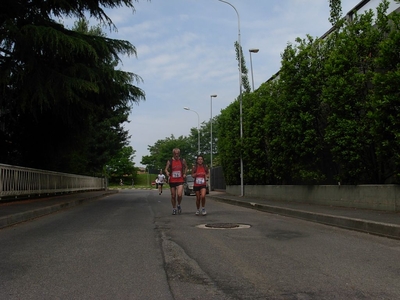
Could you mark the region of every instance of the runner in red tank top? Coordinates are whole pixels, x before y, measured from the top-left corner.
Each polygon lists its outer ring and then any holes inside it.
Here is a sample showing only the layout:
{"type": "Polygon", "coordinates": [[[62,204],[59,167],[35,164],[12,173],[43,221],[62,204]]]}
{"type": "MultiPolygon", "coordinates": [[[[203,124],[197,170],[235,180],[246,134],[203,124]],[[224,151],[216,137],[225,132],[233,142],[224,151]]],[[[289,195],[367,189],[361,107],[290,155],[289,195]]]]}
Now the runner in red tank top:
{"type": "Polygon", "coordinates": [[[165,173],[169,179],[169,183],[171,194],[171,202],[173,210],[173,215],[176,215],[176,213],[180,214],[182,210],[181,208],[181,204],[183,192],[183,184],[185,180],[186,176],[187,166],[185,159],[180,158],[180,149],[176,148],[172,150],[173,156],[169,161],[168,159],[165,169],[165,173]]]}
{"type": "Polygon", "coordinates": [[[206,195],[206,191],[207,179],[209,176],[209,172],[208,168],[204,165],[204,159],[202,155],[198,155],[196,160],[196,164],[192,170],[192,176],[194,179],[194,183],[193,190],[195,191],[196,195],[196,206],[197,208],[196,215],[200,215],[200,201],[202,205],[202,210],[201,212],[203,216],[207,214],[205,209],[206,195]]]}

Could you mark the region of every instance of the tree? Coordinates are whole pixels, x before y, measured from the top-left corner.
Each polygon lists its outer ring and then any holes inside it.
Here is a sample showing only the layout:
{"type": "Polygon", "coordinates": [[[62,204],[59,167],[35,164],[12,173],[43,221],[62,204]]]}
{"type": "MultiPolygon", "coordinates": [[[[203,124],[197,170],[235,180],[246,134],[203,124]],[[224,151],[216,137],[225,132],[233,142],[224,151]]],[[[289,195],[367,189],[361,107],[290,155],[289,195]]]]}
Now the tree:
{"type": "Polygon", "coordinates": [[[382,41],[379,46],[379,56],[376,56],[375,61],[378,72],[374,73],[373,82],[375,88],[371,98],[372,106],[369,116],[372,121],[371,129],[376,146],[377,160],[380,176],[385,183],[400,183],[400,133],[400,93],[399,89],[400,83],[400,14],[392,14],[388,17],[379,9],[377,23],[382,32],[387,32],[387,38],[382,41]]]}
{"type": "Polygon", "coordinates": [[[288,45],[282,56],[282,67],[280,73],[279,98],[280,135],[275,137],[275,144],[277,151],[270,151],[273,156],[281,157],[281,161],[286,163],[281,173],[275,172],[287,183],[303,182],[312,183],[326,179],[321,166],[327,157],[324,153],[323,135],[324,125],[324,119],[321,113],[321,93],[325,80],[323,65],[326,56],[324,42],[308,36],[307,39],[296,39],[297,45],[288,45]]]}
{"type": "Polygon", "coordinates": [[[141,164],[146,165],[150,169],[164,169],[166,164],[167,160],[171,159],[172,155],[172,150],[175,148],[179,148],[181,153],[181,157],[186,158],[189,168],[191,165],[191,158],[187,156],[191,148],[191,144],[187,137],[179,136],[181,137],[175,138],[173,134],[171,136],[162,140],[159,140],[152,146],[149,145],[148,148],[150,155],[142,157],[141,164]]]}
{"type": "Polygon", "coordinates": [[[337,26],[339,23],[342,17],[342,13],[341,0],[329,0],[330,12],[330,16],[329,20],[332,26],[337,26]]]}
{"type": "Polygon", "coordinates": [[[227,184],[235,185],[240,183],[240,157],[242,150],[240,138],[239,117],[239,101],[235,101],[229,105],[229,106],[222,110],[219,119],[218,148],[221,165],[223,169],[225,179],[227,184]]]}
{"type": "MultiPolygon", "coordinates": [[[[235,42],[234,47],[235,45],[236,58],[239,65],[239,57],[240,57],[241,67],[241,73],[242,79],[241,77],[242,85],[243,89],[245,93],[250,93],[251,91],[251,89],[248,78],[248,70],[246,66],[245,60],[243,54],[242,47],[240,46],[239,48],[239,43],[237,42],[235,42]]],[[[240,69],[240,64],[239,67],[240,69]]]]}
{"type": "Polygon", "coordinates": [[[353,20],[336,36],[335,47],[330,53],[325,66],[325,71],[327,78],[323,92],[323,100],[329,108],[328,124],[326,130],[324,139],[330,149],[333,159],[337,166],[336,181],[350,184],[379,182],[375,153],[375,147],[371,133],[371,123],[368,116],[371,106],[370,96],[373,92],[372,78],[376,68],[373,57],[378,57],[379,44],[384,36],[374,24],[374,15],[371,10],[361,15],[355,15],[353,20]]]}
{"type": "Polygon", "coordinates": [[[110,159],[106,165],[106,170],[109,175],[120,178],[125,176],[129,176],[131,177],[136,175],[136,169],[133,160],[135,156],[135,150],[130,146],[125,146],[111,159],[110,159]]]}
{"type": "Polygon", "coordinates": [[[263,184],[270,181],[270,164],[268,156],[268,145],[266,132],[263,124],[266,114],[268,114],[266,109],[267,103],[266,99],[259,97],[263,92],[263,87],[260,87],[257,91],[257,93],[247,93],[243,95],[243,103],[246,108],[244,115],[243,130],[243,145],[245,145],[242,150],[244,170],[244,179],[247,184],[263,184]]]}
{"type": "MultiPolygon", "coordinates": [[[[201,151],[204,156],[205,162],[207,165],[211,165],[211,160],[210,162],[211,157],[210,153],[211,149],[211,125],[210,121],[201,123],[201,151]]],[[[213,124],[212,125],[212,138],[213,148],[212,146],[213,153],[212,157],[213,161],[213,167],[220,166],[219,154],[218,145],[219,120],[219,115],[215,115],[212,120],[213,124]]]]}
{"type": "Polygon", "coordinates": [[[70,0],[63,4],[59,2],[39,2],[6,0],[1,2],[0,35],[0,119],[2,125],[0,157],[2,162],[61,171],[75,171],[81,173],[99,172],[107,157],[90,166],[91,153],[100,158],[102,151],[91,152],[98,146],[89,143],[92,136],[100,126],[114,136],[116,143],[110,144],[108,149],[112,154],[111,146],[118,150],[126,143],[127,133],[122,130],[121,123],[126,121],[131,103],[144,99],[144,92],[131,83],[142,79],[133,73],[116,70],[120,54],[136,55],[136,50],[129,42],[109,39],[96,30],[89,31],[82,22],[72,31],[51,19],[65,15],[70,16],[83,17],[86,12],[104,24],[113,26],[112,22],[101,7],[111,8],[124,5],[133,9],[132,0],[102,0],[89,2],[70,0]],[[106,123],[111,126],[106,130],[106,123]]]}
{"type": "Polygon", "coordinates": [[[272,183],[295,184],[313,184],[334,183],[349,184],[372,183],[398,183],[400,174],[400,133],[399,94],[400,74],[399,70],[400,18],[398,13],[386,14],[390,3],[385,0],[378,7],[376,17],[371,9],[359,16],[355,13],[351,22],[340,18],[341,10],[340,1],[331,1],[331,20],[336,29],[325,40],[309,38],[296,40],[297,44],[289,44],[282,56],[282,66],[279,75],[259,88],[257,95],[253,93],[243,95],[243,118],[244,129],[243,146],[239,141],[239,120],[238,100],[221,112],[218,145],[227,184],[239,184],[239,157],[244,156],[244,184],[267,184],[272,183]]]}

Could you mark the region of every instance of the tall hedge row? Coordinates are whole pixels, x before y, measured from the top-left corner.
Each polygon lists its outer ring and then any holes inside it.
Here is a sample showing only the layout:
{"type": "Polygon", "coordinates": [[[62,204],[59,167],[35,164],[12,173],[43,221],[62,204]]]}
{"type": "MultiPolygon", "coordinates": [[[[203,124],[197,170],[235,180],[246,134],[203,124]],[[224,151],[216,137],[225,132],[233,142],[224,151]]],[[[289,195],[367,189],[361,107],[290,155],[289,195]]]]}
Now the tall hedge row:
{"type": "Polygon", "coordinates": [[[261,85],[255,92],[242,94],[243,139],[240,139],[240,127],[239,98],[221,112],[219,119],[218,149],[227,184],[240,184],[240,155],[244,159],[244,184],[339,184],[376,184],[400,182],[400,17],[398,13],[387,15],[388,2],[383,0],[375,12],[371,10],[359,15],[354,15],[353,21],[343,21],[326,39],[314,39],[308,35],[305,39],[297,39],[295,44],[289,44],[282,54],[281,70],[276,78],[261,85]]]}

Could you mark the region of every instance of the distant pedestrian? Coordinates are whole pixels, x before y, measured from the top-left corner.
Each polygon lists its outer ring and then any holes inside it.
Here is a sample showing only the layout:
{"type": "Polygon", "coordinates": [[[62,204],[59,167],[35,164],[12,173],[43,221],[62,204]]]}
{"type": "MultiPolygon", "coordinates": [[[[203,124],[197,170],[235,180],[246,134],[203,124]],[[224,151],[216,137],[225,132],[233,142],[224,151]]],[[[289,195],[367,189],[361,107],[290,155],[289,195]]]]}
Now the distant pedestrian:
{"type": "Polygon", "coordinates": [[[163,185],[165,181],[165,175],[164,175],[162,170],[160,170],[160,172],[158,176],[157,175],[158,187],[159,195],[161,195],[163,190],[163,185]]]}
{"type": "Polygon", "coordinates": [[[169,182],[170,189],[171,195],[171,202],[173,210],[172,214],[176,216],[176,213],[180,214],[182,212],[181,205],[182,198],[183,194],[183,184],[185,180],[186,176],[187,166],[185,159],[180,157],[180,149],[176,148],[172,150],[173,157],[167,161],[165,169],[165,173],[168,178],[169,182]]]}
{"type": "Polygon", "coordinates": [[[200,203],[202,207],[201,213],[204,217],[207,213],[205,207],[206,199],[207,183],[207,179],[209,176],[209,172],[208,168],[204,164],[204,159],[202,155],[198,155],[197,157],[195,166],[192,169],[192,176],[194,179],[193,191],[194,190],[196,194],[196,208],[197,206],[196,215],[200,215],[200,203]]]}

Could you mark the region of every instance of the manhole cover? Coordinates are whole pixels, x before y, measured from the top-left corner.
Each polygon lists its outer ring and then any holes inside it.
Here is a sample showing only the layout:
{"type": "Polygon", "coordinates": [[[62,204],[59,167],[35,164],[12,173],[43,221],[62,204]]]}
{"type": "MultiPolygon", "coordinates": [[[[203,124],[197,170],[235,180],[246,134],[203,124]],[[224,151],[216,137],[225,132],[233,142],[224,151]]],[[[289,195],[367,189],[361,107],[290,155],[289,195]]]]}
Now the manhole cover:
{"type": "Polygon", "coordinates": [[[240,226],[238,224],[230,223],[215,223],[213,224],[206,224],[205,226],[209,228],[236,228],[240,226]]]}
{"type": "Polygon", "coordinates": [[[196,226],[199,228],[208,229],[237,229],[250,228],[251,226],[246,224],[230,223],[213,223],[211,224],[204,224],[196,226]]]}

